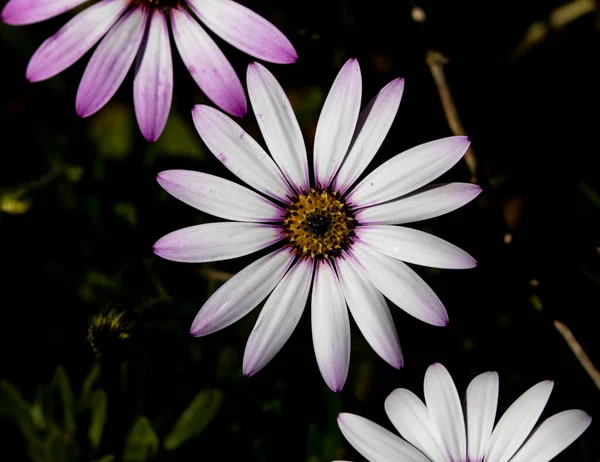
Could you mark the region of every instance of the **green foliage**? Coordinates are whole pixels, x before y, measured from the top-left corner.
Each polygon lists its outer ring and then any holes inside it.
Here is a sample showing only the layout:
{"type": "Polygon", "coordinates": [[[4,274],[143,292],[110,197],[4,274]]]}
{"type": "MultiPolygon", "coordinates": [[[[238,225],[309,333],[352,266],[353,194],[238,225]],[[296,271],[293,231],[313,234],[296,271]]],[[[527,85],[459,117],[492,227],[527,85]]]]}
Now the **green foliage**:
{"type": "Polygon", "coordinates": [[[149,420],[142,415],[134,424],[131,431],[128,436],[123,456],[123,460],[127,462],[144,462],[150,457],[156,456],[159,446],[159,440],[149,420]]]}

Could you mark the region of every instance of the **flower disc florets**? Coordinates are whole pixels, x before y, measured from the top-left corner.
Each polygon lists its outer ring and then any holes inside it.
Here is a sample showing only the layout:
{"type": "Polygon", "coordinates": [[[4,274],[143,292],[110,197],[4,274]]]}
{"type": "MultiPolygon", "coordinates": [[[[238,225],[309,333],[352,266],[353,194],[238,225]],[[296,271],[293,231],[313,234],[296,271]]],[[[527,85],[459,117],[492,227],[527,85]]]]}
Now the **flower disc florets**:
{"type": "Polygon", "coordinates": [[[298,256],[306,258],[327,259],[338,257],[342,251],[348,249],[354,237],[353,230],[357,224],[353,214],[343,200],[338,192],[333,192],[318,188],[313,188],[307,192],[294,197],[287,208],[286,217],[283,223],[283,228],[287,235],[287,240],[298,256]]]}
{"type": "Polygon", "coordinates": [[[165,9],[176,7],[180,2],[180,0],[133,0],[133,2],[138,4],[156,8],[165,9]]]}

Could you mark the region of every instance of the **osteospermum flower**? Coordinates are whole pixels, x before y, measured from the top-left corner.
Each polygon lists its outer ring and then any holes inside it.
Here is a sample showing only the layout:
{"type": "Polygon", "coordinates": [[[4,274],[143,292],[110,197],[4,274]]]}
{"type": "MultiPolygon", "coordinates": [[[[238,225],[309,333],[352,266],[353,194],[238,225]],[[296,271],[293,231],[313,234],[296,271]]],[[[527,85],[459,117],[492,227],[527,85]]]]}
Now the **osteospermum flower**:
{"type": "MultiPolygon", "coordinates": [[[[232,66],[217,45],[201,26],[196,17],[217,35],[235,47],[254,57],[273,63],[291,63],[296,61],[297,55],[291,43],[275,26],[249,9],[231,0],[100,0],[76,15],[36,50],[27,67],[26,76],[30,82],[41,81],[57,75],[78,60],[104,36],[85,69],[76,97],[76,112],[82,117],[90,116],[100,109],[110,100],[121,84],[136,57],[134,85],[134,101],[136,117],[142,133],[147,140],[155,141],[163,131],[170,110],[173,86],[173,71],[168,26],[170,24],[177,49],[190,74],[209,99],[226,112],[241,117],[247,112],[246,97],[241,83],[232,66]]],[[[89,0],[9,0],[2,12],[2,18],[5,23],[16,25],[32,24],[51,18],[83,4],[89,0]]]]}
{"type": "Polygon", "coordinates": [[[497,372],[486,372],[474,378],[468,387],[463,410],[455,385],[448,371],[440,364],[433,364],[427,370],[424,381],[425,404],[411,391],[399,388],[393,391],[385,400],[385,410],[393,425],[404,439],[365,418],[344,412],[338,416],[338,424],[343,434],[356,450],[371,462],[429,462],[546,462],[554,458],[580,436],[591,423],[591,418],[586,412],[579,410],[567,410],[550,417],[534,428],[550,396],[553,386],[553,381],[543,381],[530,388],[508,408],[494,427],[498,399],[499,381],[497,372]]]}
{"type": "Polygon", "coordinates": [[[316,127],[313,162],[314,178],[311,183],[306,151],[300,128],[285,93],[271,73],[258,63],[248,66],[247,83],[251,104],[272,158],[233,120],[209,106],[197,105],[193,110],[194,123],[205,144],[229,170],[259,193],[222,178],[199,172],[172,170],[158,174],[158,183],[173,196],[202,211],[234,222],[207,223],[175,231],[161,238],[153,248],[163,258],[184,262],[206,262],[235,258],[278,244],[277,248],[236,274],[213,294],[197,314],[190,331],[195,336],[206,336],[235,322],[267,298],[244,352],[243,373],[251,376],[268,363],[288,339],[301,317],[312,285],[311,308],[313,342],[318,365],[327,385],[336,392],[342,388],[347,375],[350,352],[350,329],[348,308],[368,342],[383,359],[398,369],[404,364],[397,334],[384,295],[408,313],[428,323],[442,327],[448,322],[446,310],[431,288],[402,261],[442,268],[470,268],[476,264],[473,258],[455,246],[424,232],[396,225],[441,215],[464,205],[480,193],[479,186],[457,183],[423,186],[449,169],[462,157],[469,144],[467,137],[451,137],[423,144],[393,157],[352,187],[376,153],[384,139],[397,112],[404,85],[402,78],[389,82],[359,115],[361,99],[361,76],[358,62],[352,58],[343,66],[326,99],[316,127]]]}

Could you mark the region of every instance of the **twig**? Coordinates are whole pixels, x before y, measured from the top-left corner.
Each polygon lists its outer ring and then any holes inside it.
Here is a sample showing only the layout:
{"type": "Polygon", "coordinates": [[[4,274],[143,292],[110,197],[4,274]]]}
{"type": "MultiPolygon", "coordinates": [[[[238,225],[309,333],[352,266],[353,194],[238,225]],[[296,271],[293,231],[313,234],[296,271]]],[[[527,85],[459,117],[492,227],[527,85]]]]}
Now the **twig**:
{"type": "Polygon", "coordinates": [[[234,277],[232,273],[211,269],[198,269],[198,273],[207,279],[219,282],[224,282],[234,277]]]}
{"type": "Polygon", "coordinates": [[[576,339],[570,329],[562,322],[555,320],[554,325],[557,330],[561,335],[575,356],[599,389],[600,389],[600,373],[580,344],[576,339]]]}

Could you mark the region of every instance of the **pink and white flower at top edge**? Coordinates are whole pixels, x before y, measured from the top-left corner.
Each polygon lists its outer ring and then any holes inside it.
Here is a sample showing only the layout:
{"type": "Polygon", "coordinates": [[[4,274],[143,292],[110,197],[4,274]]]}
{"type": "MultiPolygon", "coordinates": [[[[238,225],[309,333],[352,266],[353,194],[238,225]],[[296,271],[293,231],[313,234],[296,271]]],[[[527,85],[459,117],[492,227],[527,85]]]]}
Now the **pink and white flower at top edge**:
{"type": "Polygon", "coordinates": [[[402,438],[369,420],[354,414],[342,413],[338,415],[338,425],[343,435],[360,454],[370,462],[482,462],[546,462],[551,460],[580,436],[590,424],[592,419],[586,412],[579,410],[567,410],[551,416],[534,428],[550,396],[553,386],[553,381],[543,381],[532,387],[517,399],[505,412],[494,427],[499,391],[499,378],[497,372],[486,372],[474,378],[467,389],[465,401],[462,407],[454,382],[445,367],[440,364],[433,364],[427,370],[424,381],[424,391],[425,403],[411,391],[400,388],[393,391],[385,401],[385,410],[388,417],[402,438]]]}
{"type": "MultiPolygon", "coordinates": [[[[268,62],[286,64],[296,62],[297,54],[289,40],[272,24],[246,7],[231,0],[100,0],[78,13],[36,50],[27,67],[26,76],[29,81],[36,82],[51,78],[69,67],[100,41],[85,70],[76,96],[76,112],[82,117],[90,116],[103,107],[119,88],[136,57],[134,84],[134,103],[136,116],[141,132],[148,141],[155,141],[161,134],[167,121],[173,93],[173,74],[169,28],[170,24],[177,49],[190,74],[208,98],[225,112],[242,118],[247,111],[247,101],[241,82],[230,63],[217,45],[202,27],[197,19],[228,43],[250,55],[268,62]]],[[[2,11],[2,21],[12,25],[26,25],[46,20],[86,3],[89,0],[9,0],[2,11]]]]}
{"type": "Polygon", "coordinates": [[[315,178],[310,180],[307,155],[300,127],[285,93],[273,75],[259,63],[248,66],[247,83],[252,108],[272,157],[233,120],[209,106],[197,105],[193,110],[193,119],[198,132],[210,151],[249,188],[206,173],[178,170],[159,172],[157,181],[169,194],[202,211],[233,222],[218,222],[184,228],[164,236],[153,246],[156,255],[179,262],[208,262],[238,257],[279,244],[272,251],[236,274],[209,298],[192,323],[191,334],[202,337],[232,324],[267,299],[247,343],[243,361],[243,373],[251,376],[267,364],[287,341],[311,298],[312,338],[319,369],[329,388],[338,392],[346,381],[350,354],[350,327],[348,309],[369,344],[388,363],[399,369],[404,363],[398,337],[385,297],[416,318],[440,327],[448,323],[447,311],[432,289],[402,261],[427,266],[458,269],[475,267],[476,262],[470,255],[438,237],[399,225],[445,214],[466,204],[481,192],[477,185],[458,183],[426,185],[459,162],[469,145],[467,137],[449,137],[420,145],[390,159],[354,185],[378,150],[395,118],[405,85],[402,79],[393,80],[360,112],[362,86],[359,63],[351,58],[340,71],[325,101],[317,126],[313,155],[315,178]]]}

